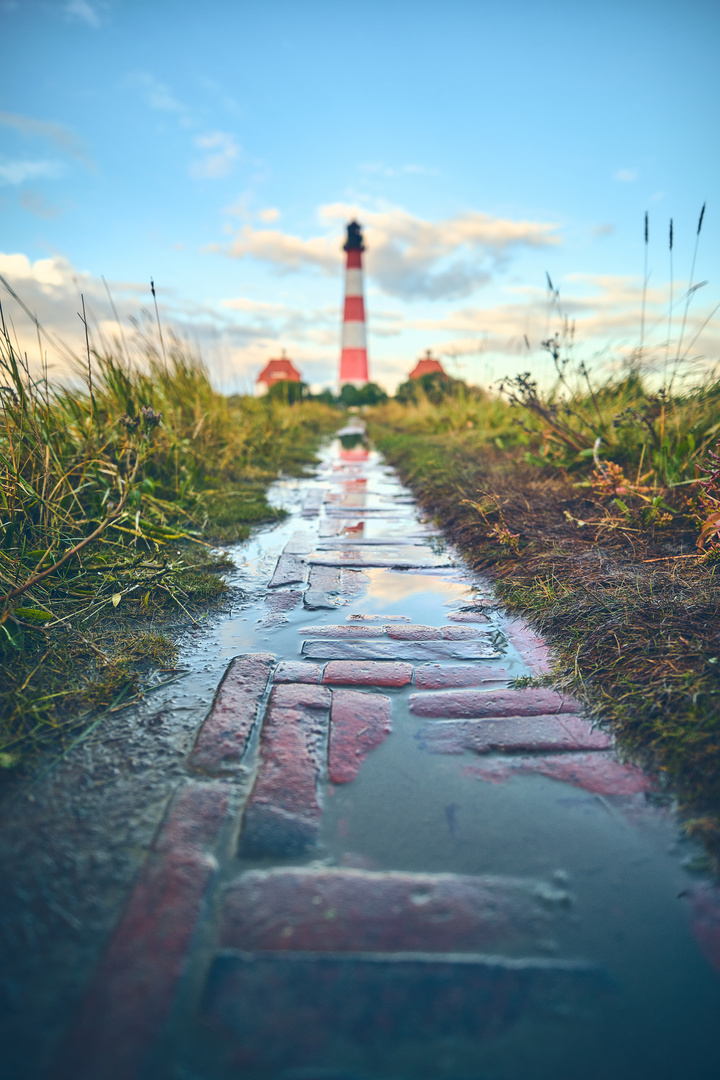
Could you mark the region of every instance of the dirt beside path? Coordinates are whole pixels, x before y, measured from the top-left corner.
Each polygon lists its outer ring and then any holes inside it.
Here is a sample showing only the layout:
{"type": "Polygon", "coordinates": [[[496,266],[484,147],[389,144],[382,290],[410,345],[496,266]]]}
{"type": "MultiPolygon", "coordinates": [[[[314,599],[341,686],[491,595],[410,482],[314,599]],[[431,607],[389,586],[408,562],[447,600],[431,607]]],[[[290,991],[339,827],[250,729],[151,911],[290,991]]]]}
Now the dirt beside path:
{"type": "Polygon", "coordinates": [[[188,676],[103,726],[27,793],[4,807],[0,840],[9,874],[3,887],[3,928],[9,956],[2,985],[6,1057],[17,1080],[229,1080],[233,1078],[498,1078],[715,1077],[720,1066],[715,1027],[720,997],[720,902],[714,887],[691,876],[694,845],[682,839],[671,811],[655,805],[649,777],[618,758],[610,736],[592,726],[576,700],[531,682],[551,669],[548,647],[525,624],[498,608],[488,581],[476,577],[421,514],[396,475],[357,435],[328,447],[315,477],[279,485],[274,496],[291,515],[234,552],[245,598],[181,645],[188,676]]]}

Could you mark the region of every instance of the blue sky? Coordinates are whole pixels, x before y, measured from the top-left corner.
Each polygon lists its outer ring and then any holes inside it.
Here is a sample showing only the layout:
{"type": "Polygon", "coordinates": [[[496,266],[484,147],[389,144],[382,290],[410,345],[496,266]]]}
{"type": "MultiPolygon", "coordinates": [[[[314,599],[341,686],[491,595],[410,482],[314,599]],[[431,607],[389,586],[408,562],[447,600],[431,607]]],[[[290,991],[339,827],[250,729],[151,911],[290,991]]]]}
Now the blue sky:
{"type": "MultiPolygon", "coordinates": [[[[547,369],[539,343],[557,321],[549,318],[545,271],[559,289],[561,309],[576,322],[577,356],[614,364],[639,344],[644,212],[649,211],[648,355],[663,355],[667,338],[668,220],[674,218],[676,299],[686,287],[700,206],[708,202],[694,280],[710,281],[693,299],[684,348],[720,299],[719,84],[720,5],[713,2],[471,2],[467,0],[262,3],[172,0],[0,0],[4,61],[0,97],[0,271],[42,319],[78,347],[77,294],[84,292],[99,331],[112,336],[115,326],[100,275],[106,278],[123,321],[150,303],[149,278],[155,278],[164,320],[201,346],[219,386],[246,390],[263,361],[285,346],[314,386],[333,382],[339,354],[343,225],[353,213],[366,225],[369,348],[372,377],[392,388],[422,350],[432,347],[455,373],[483,384],[508,372],[547,369]]],[[[720,353],[720,322],[713,317],[690,351],[714,361],[720,353]]],[[[676,343],[683,306],[678,307],[670,335],[676,343]]]]}

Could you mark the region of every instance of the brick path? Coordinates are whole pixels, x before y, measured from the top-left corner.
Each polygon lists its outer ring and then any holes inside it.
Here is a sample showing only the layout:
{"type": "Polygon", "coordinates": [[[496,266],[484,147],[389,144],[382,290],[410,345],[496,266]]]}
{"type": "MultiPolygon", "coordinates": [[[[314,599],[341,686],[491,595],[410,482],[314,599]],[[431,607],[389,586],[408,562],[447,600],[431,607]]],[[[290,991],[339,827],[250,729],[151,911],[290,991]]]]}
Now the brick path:
{"type": "MultiPolygon", "coordinates": [[[[424,775],[514,792],[523,814],[531,780],[601,798],[617,817],[637,813],[650,783],[640,771],[616,759],[608,735],[593,728],[576,702],[547,688],[508,689],[511,678],[546,673],[550,662],[545,644],[521,621],[500,615],[486,586],[475,589],[453,556],[442,550],[393,475],[374,458],[356,447],[328,464],[318,480],[306,482],[296,524],[268,579],[262,643],[231,661],[187,758],[187,780],[178,790],[51,1075],[56,1080],[135,1080],[142,1077],[223,1080],[230,1077],[351,1077],[478,1076],[509,1031],[537,1030],[600,1008],[612,985],[604,964],[573,950],[571,898],[564,875],[540,875],[529,856],[527,874],[472,873],[403,868],[402,803],[382,820],[390,844],[397,826],[398,869],[353,849],[363,825],[339,815],[344,791],[383,798],[404,770],[416,768],[417,821],[422,821],[424,775]],[[565,936],[570,943],[560,956],[554,943],[565,936]]],[[[717,964],[720,936],[715,898],[706,890],[697,897],[699,937],[717,964]]],[[[455,843],[463,810],[449,781],[446,810],[448,845],[455,843]]]]}

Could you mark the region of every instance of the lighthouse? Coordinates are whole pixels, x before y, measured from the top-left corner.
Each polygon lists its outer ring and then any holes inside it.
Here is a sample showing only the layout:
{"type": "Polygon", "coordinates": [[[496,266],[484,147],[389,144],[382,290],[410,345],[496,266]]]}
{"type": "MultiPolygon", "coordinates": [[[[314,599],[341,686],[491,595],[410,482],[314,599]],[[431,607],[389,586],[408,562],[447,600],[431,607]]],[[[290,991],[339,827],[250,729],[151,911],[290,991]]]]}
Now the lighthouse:
{"type": "Polygon", "coordinates": [[[346,264],[346,281],[339,380],[339,388],[348,383],[361,388],[368,382],[368,368],[363,291],[362,253],[364,249],[361,226],[354,220],[347,227],[347,239],[343,249],[347,253],[346,264]]]}

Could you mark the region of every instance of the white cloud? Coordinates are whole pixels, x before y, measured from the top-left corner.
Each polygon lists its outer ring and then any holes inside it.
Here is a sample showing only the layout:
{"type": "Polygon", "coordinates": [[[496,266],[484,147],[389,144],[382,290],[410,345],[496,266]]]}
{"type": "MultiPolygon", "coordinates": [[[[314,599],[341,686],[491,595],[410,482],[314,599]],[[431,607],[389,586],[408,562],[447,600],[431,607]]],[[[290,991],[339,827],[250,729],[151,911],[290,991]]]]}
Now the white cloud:
{"type": "Polygon", "coordinates": [[[181,102],[177,100],[167,85],[148,72],[136,71],[127,76],[124,83],[128,88],[140,90],[148,106],[154,110],[186,115],[186,108],[181,102]]]}
{"type": "Polygon", "coordinates": [[[239,157],[240,149],[232,134],[216,131],[195,138],[195,145],[200,149],[206,151],[206,155],[202,160],[194,162],[191,166],[190,173],[194,178],[205,179],[217,179],[228,175],[234,162],[239,157]]]}
{"type": "Polygon", "coordinates": [[[623,182],[628,183],[635,182],[638,178],[638,170],[634,168],[622,168],[617,170],[613,177],[616,182],[623,182]]]}
{"type": "Polygon", "coordinates": [[[280,212],[277,208],[271,207],[261,210],[258,214],[259,220],[266,224],[270,224],[276,222],[281,216],[280,212]]]}
{"type": "Polygon", "coordinates": [[[0,162],[0,184],[13,185],[18,185],[30,180],[41,178],[57,179],[64,174],[65,168],[62,162],[43,160],[6,160],[0,162]]]}
{"type": "Polygon", "coordinates": [[[34,136],[48,139],[60,151],[74,158],[86,167],[93,168],[93,163],[89,157],[83,140],[73,132],[58,123],[37,120],[20,114],[11,113],[0,111],[0,125],[12,128],[25,136],[34,136]]]}
{"type": "Polygon", "coordinates": [[[274,265],[280,272],[287,273],[314,268],[326,274],[336,274],[342,258],[342,224],[355,217],[364,225],[367,250],[366,262],[368,274],[385,293],[403,299],[443,299],[464,297],[490,280],[491,272],[503,266],[513,250],[525,247],[544,247],[560,243],[557,224],[552,223],[509,220],[471,211],[437,222],[423,220],[399,208],[375,212],[354,205],[336,203],[320,207],[319,217],[326,230],[324,235],[306,239],[276,230],[258,229],[248,224],[242,227],[227,252],[238,259],[250,256],[274,265]]]}
{"type": "Polygon", "coordinates": [[[61,211],[59,207],[47,201],[41,193],[31,190],[25,190],[20,197],[20,204],[23,209],[37,217],[49,220],[58,217],[61,211]]]}
{"type": "Polygon", "coordinates": [[[64,12],[67,19],[74,21],[81,22],[90,27],[97,28],[100,26],[100,18],[96,10],[85,0],[68,0],[64,7],[64,12]]]}

